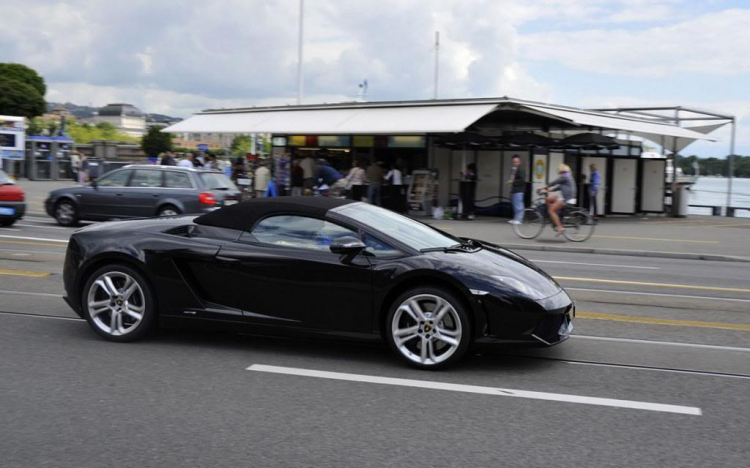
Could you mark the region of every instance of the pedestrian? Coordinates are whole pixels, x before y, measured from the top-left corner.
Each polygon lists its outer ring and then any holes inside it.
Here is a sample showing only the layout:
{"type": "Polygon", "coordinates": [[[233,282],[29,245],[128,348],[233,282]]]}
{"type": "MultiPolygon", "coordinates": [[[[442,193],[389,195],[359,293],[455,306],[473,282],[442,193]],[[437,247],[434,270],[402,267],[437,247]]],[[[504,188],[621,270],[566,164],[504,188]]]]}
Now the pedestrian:
{"type": "Polygon", "coordinates": [[[319,192],[325,196],[333,189],[339,190],[345,182],[343,176],[324,159],[320,158],[316,163],[317,173],[315,181],[319,192]]]}
{"type": "Polygon", "coordinates": [[[388,204],[390,209],[397,212],[405,212],[406,208],[405,191],[403,187],[403,174],[401,170],[399,162],[394,163],[384,177],[389,186],[385,190],[390,200],[388,204]]]}
{"type": "Polygon", "coordinates": [[[79,180],[78,174],[80,169],[81,159],[79,153],[75,150],[70,157],[70,162],[71,178],[75,181],[79,180]]]}
{"type": "Polygon", "coordinates": [[[303,194],[304,182],[304,171],[301,166],[299,159],[294,159],[292,164],[291,173],[291,196],[300,196],[303,194]]]}
{"type": "Polygon", "coordinates": [[[463,206],[462,215],[462,219],[474,219],[476,187],[478,179],[476,163],[469,163],[462,174],[461,193],[461,201],[463,206]]]}
{"type": "Polygon", "coordinates": [[[82,153],[81,157],[79,170],[78,175],[78,181],[80,185],[86,185],[89,180],[89,163],[86,155],[82,153]]]}
{"type": "Polygon", "coordinates": [[[178,166],[183,167],[194,168],[195,166],[193,160],[194,162],[194,155],[191,153],[187,153],[185,158],[179,161],[178,166]]]}
{"type": "Polygon", "coordinates": [[[514,216],[509,222],[511,224],[521,224],[523,219],[523,211],[525,207],[524,200],[526,185],[526,180],[524,172],[521,166],[521,159],[519,155],[514,155],[512,158],[512,162],[511,173],[508,182],[511,186],[511,198],[514,216]]]}
{"type": "Polygon", "coordinates": [[[268,189],[271,176],[271,171],[267,166],[265,162],[261,162],[258,168],[255,172],[254,183],[254,187],[256,198],[260,198],[264,197],[268,189]]]}
{"type": "Polygon", "coordinates": [[[384,173],[381,161],[376,161],[368,167],[366,173],[366,177],[369,183],[369,186],[367,192],[367,197],[369,202],[377,206],[381,206],[382,202],[382,188],[384,177],[384,173]]]}
{"type": "Polygon", "coordinates": [[[350,198],[360,202],[365,192],[365,170],[360,165],[359,160],[354,160],[351,168],[346,178],[346,187],[350,192],[350,198]]]}
{"type": "Polygon", "coordinates": [[[212,170],[214,167],[214,159],[213,155],[209,153],[205,157],[205,161],[203,165],[203,169],[206,170],[212,170]]]}
{"type": "Polygon", "coordinates": [[[601,185],[601,176],[597,169],[597,165],[593,163],[589,165],[590,173],[590,203],[592,219],[596,222],[598,220],[597,213],[597,196],[599,189],[601,185]]]}
{"type": "Polygon", "coordinates": [[[162,157],[160,163],[160,165],[169,166],[175,166],[176,162],[174,156],[174,152],[170,150],[168,150],[162,157]]]}
{"type": "Polygon", "coordinates": [[[308,152],[302,160],[300,164],[303,170],[304,187],[307,189],[311,189],[315,186],[316,170],[316,166],[315,162],[308,152]]]}

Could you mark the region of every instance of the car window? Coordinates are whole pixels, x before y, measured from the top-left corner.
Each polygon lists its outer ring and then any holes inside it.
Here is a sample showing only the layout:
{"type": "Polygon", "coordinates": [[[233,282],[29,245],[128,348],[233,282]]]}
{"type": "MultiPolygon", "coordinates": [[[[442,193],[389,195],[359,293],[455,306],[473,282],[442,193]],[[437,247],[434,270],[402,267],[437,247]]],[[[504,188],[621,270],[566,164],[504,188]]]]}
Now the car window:
{"type": "Polygon", "coordinates": [[[324,251],[329,251],[329,247],[334,240],[346,236],[358,237],[354,231],[320,219],[300,216],[286,215],[280,215],[262,219],[251,232],[260,243],[324,251]]]}
{"type": "Polygon", "coordinates": [[[121,187],[126,185],[129,178],[133,171],[131,170],[121,170],[119,171],[112,172],[101,177],[97,181],[97,185],[101,187],[121,187]]]}
{"type": "Polygon", "coordinates": [[[204,184],[208,190],[238,190],[234,183],[225,175],[221,173],[215,172],[200,172],[200,177],[204,184]]]}
{"type": "Polygon", "coordinates": [[[366,246],[368,251],[376,257],[393,257],[402,255],[401,251],[372,235],[365,232],[363,239],[363,241],[366,246]]]}
{"type": "Polygon", "coordinates": [[[165,187],[170,188],[191,188],[193,187],[189,174],[173,171],[168,171],[164,173],[165,181],[165,187]]]}
{"type": "Polygon", "coordinates": [[[162,187],[162,174],[160,170],[138,169],[135,172],[129,183],[129,187],[162,187]]]}

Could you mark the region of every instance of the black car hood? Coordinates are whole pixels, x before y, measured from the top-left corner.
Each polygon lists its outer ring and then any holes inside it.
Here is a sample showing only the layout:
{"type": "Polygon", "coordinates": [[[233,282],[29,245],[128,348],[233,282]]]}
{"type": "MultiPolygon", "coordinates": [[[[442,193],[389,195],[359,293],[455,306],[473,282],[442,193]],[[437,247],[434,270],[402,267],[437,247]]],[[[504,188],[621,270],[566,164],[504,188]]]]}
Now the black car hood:
{"type": "Polygon", "coordinates": [[[554,279],[531,262],[512,252],[492,245],[472,252],[435,252],[429,253],[433,258],[441,263],[441,269],[456,276],[475,278],[478,282],[477,287],[484,290],[501,289],[508,289],[496,277],[502,277],[521,282],[534,288],[545,298],[559,293],[562,289],[554,279]]]}

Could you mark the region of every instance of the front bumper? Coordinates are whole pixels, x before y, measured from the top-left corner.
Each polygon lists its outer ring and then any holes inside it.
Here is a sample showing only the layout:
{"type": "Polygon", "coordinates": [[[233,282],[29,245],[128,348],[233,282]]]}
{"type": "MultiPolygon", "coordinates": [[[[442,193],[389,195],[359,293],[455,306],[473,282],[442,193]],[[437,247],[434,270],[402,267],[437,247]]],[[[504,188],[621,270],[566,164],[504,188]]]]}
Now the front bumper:
{"type": "Polygon", "coordinates": [[[502,298],[488,295],[482,297],[482,304],[487,314],[489,327],[487,333],[482,337],[477,338],[479,343],[530,343],[548,346],[557,344],[567,339],[573,328],[573,320],[575,316],[575,304],[563,290],[551,297],[537,301],[521,298],[502,298]]]}
{"type": "Polygon", "coordinates": [[[0,201],[0,219],[21,219],[25,215],[26,207],[26,202],[16,202],[0,201]]]}

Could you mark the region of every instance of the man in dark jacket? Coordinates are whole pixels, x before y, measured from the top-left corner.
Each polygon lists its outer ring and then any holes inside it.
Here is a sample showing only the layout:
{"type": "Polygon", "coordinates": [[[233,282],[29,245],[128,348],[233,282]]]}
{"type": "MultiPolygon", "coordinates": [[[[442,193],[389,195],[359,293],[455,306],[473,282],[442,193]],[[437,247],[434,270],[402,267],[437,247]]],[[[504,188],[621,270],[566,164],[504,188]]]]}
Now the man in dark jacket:
{"type": "Polygon", "coordinates": [[[523,215],[523,211],[525,207],[524,202],[524,198],[526,186],[526,180],[524,172],[521,166],[521,159],[519,155],[513,155],[511,173],[508,183],[511,184],[511,196],[514,213],[514,218],[508,222],[512,224],[521,224],[523,215]]]}

